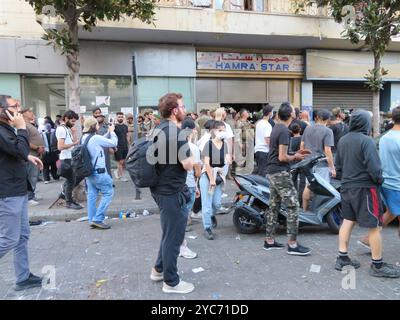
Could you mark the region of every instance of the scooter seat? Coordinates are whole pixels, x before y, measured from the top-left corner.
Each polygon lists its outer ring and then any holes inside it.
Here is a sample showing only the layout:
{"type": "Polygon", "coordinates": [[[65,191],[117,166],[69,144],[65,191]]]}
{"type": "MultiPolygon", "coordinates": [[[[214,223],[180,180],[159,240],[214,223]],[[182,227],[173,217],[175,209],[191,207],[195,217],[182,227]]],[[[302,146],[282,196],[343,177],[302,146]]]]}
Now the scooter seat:
{"type": "Polygon", "coordinates": [[[253,181],[257,184],[263,185],[265,186],[269,186],[269,180],[267,178],[257,175],[249,175],[245,176],[245,178],[251,181],[253,181]]]}

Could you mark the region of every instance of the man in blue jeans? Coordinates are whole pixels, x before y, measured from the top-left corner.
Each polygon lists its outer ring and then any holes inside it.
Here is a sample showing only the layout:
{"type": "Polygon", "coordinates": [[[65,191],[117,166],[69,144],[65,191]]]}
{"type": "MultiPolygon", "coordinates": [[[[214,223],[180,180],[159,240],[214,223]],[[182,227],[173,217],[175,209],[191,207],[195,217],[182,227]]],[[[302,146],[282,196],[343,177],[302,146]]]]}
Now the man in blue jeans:
{"type": "Polygon", "coordinates": [[[87,198],[88,214],[88,220],[91,227],[105,230],[106,229],[110,229],[110,226],[104,223],[105,218],[105,214],[113,198],[114,193],[113,188],[113,181],[110,173],[107,172],[106,165],[106,160],[104,148],[115,148],[118,142],[118,138],[114,132],[115,127],[111,124],[108,128],[108,136],[95,135],[99,127],[97,120],[93,117],[90,117],[85,120],[82,139],[82,145],[88,138],[87,146],[93,167],[93,174],[86,178],[88,190],[87,198]],[[96,201],[100,192],[103,198],[96,209],[96,201]]]}
{"type": "Polygon", "coordinates": [[[157,185],[151,188],[152,195],[160,210],[160,217],[162,232],[162,237],[157,260],[151,272],[150,279],[153,281],[163,281],[163,292],[168,293],[173,293],[184,294],[192,292],[195,289],[193,284],[180,280],[177,270],[177,260],[180,250],[180,246],[184,239],[188,213],[186,206],[190,196],[186,183],[187,171],[193,170],[193,162],[187,140],[187,135],[181,133],[181,123],[185,116],[185,107],[183,103],[181,94],[173,93],[168,93],[161,98],[159,102],[159,111],[163,120],[159,127],[154,131],[158,131],[157,136],[156,146],[158,161],[156,165],[159,176],[159,181],[157,185]]]}
{"type": "Polygon", "coordinates": [[[36,276],[31,273],[29,268],[28,247],[28,241],[30,233],[27,205],[28,201],[28,185],[27,160],[42,169],[43,165],[39,158],[29,155],[30,149],[28,139],[28,135],[25,122],[22,115],[18,113],[19,107],[15,100],[8,96],[0,95],[0,259],[10,251],[14,249],[14,265],[16,277],[16,283],[15,290],[18,291],[36,287],[41,287],[42,283],[42,278],[36,276]]]}

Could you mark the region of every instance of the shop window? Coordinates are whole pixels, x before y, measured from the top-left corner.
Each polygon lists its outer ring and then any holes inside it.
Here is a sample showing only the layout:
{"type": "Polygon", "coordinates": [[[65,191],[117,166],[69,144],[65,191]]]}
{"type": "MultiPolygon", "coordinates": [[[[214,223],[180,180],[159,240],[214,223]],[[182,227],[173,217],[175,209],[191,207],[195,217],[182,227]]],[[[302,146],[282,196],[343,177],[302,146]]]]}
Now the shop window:
{"type": "MultiPolygon", "coordinates": [[[[81,92],[81,113],[85,115],[91,115],[94,108],[98,105],[104,108],[104,113],[109,114],[114,114],[119,111],[126,111],[127,108],[132,108],[131,95],[132,97],[131,81],[130,77],[115,76],[111,77],[91,76],[80,76],[81,92]]],[[[28,76],[23,78],[23,104],[27,107],[33,108],[37,117],[43,117],[49,115],[54,119],[57,114],[63,114],[68,108],[68,95],[66,92],[66,79],[64,76],[52,77],[28,76]]]]}

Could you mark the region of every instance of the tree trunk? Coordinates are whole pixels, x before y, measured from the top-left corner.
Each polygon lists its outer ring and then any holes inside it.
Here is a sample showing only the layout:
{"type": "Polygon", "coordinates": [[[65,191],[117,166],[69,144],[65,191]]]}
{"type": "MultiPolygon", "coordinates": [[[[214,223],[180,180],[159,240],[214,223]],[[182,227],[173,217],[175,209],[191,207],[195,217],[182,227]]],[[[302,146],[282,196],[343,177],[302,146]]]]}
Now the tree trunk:
{"type": "Polygon", "coordinates": [[[80,68],[79,58],[78,39],[78,23],[69,24],[69,30],[71,39],[73,45],[76,45],[77,49],[72,52],[67,53],[68,81],[69,99],[69,108],[75,112],[79,115],[79,119],[77,122],[78,125],[76,126],[77,132],[77,136],[80,137],[81,135],[80,115],[80,74],[79,76],[80,68]]]}
{"type": "MultiPolygon", "coordinates": [[[[380,90],[378,89],[373,91],[373,110],[372,108],[373,116],[373,133],[374,137],[378,136],[380,133],[380,90]]],[[[378,71],[377,74],[380,80],[381,78],[381,60],[380,56],[375,55],[374,58],[374,69],[378,71]]]]}

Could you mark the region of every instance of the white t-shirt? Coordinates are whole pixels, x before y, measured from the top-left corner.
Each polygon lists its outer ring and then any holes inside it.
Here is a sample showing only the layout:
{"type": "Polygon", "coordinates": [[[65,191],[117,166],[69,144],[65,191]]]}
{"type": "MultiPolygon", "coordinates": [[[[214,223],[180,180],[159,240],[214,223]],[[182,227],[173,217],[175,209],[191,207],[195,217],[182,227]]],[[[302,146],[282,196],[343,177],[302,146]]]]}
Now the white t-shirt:
{"type": "MultiPolygon", "coordinates": [[[[72,133],[70,129],[63,125],[62,126],[58,126],[56,130],[56,136],[57,140],[60,139],[65,139],[64,142],[66,144],[72,144],[73,142],[72,137],[72,133]]],[[[59,156],[60,160],[71,159],[72,157],[71,150],[72,152],[73,147],[73,145],[71,148],[62,150],[59,156]]]]}
{"type": "Polygon", "coordinates": [[[201,153],[206,143],[210,140],[211,136],[211,134],[207,132],[198,140],[197,145],[199,148],[199,149],[201,153]]]}
{"type": "Polygon", "coordinates": [[[269,151],[269,147],[270,146],[265,143],[265,138],[270,137],[272,129],[272,127],[268,121],[263,119],[259,121],[258,121],[256,125],[256,131],[255,152],[263,152],[268,153],[269,151]]]}
{"type": "MultiPolygon", "coordinates": [[[[201,164],[200,151],[198,147],[194,144],[190,142],[189,141],[189,146],[191,151],[191,155],[192,155],[194,160],[194,164],[201,164]]],[[[193,170],[187,172],[187,176],[186,183],[189,188],[195,188],[196,186],[196,181],[194,172],[194,168],[193,170]]]]}
{"type": "Polygon", "coordinates": [[[234,135],[231,127],[228,123],[224,122],[226,129],[226,139],[230,139],[234,137],[234,135]]]}

